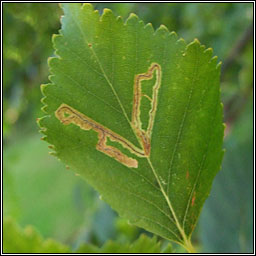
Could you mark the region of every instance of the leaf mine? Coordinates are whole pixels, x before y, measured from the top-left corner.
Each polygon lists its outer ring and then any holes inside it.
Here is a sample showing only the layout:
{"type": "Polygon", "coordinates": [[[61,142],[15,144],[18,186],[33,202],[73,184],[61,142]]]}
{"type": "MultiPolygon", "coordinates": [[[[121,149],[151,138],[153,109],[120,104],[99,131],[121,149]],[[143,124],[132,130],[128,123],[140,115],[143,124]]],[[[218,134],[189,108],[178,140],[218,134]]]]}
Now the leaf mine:
{"type": "Polygon", "coordinates": [[[137,160],[129,157],[113,146],[106,145],[108,137],[113,142],[117,142],[134,154],[140,157],[148,157],[150,154],[150,146],[151,134],[155,117],[157,106],[157,97],[161,82],[161,69],[160,65],[156,63],[152,63],[147,72],[135,76],[134,83],[134,94],[133,103],[132,120],[131,125],[140,142],[143,149],[139,149],[129,141],[111,130],[102,125],[68,105],[63,103],[59,107],[55,112],[55,116],[65,125],[72,123],[84,130],[88,130],[92,129],[98,133],[98,142],[96,146],[96,149],[113,158],[122,164],[130,168],[137,168],[138,164],[137,160]],[[149,112],[149,123],[146,131],[141,128],[140,111],[140,102],[142,97],[147,96],[141,93],[141,82],[144,80],[149,80],[153,78],[154,71],[156,71],[156,81],[153,87],[152,100],[150,97],[151,104],[151,108],[149,112]]]}

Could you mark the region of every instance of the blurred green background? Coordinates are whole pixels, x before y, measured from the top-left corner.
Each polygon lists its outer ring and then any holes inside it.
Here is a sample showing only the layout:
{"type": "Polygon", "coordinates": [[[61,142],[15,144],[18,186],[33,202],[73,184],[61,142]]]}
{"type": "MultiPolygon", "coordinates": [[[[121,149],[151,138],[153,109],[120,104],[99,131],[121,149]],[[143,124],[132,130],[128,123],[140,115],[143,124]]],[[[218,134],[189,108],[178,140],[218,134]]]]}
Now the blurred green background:
{"type": "MultiPolygon", "coordinates": [[[[55,158],[49,155],[47,144],[41,141],[35,118],[42,116],[40,84],[48,82],[47,57],[54,55],[51,40],[52,34],[58,33],[62,11],[56,3],[3,3],[3,104],[4,182],[4,217],[11,216],[23,227],[29,224],[33,225],[45,237],[51,237],[77,248],[80,243],[87,242],[100,246],[108,239],[130,242],[137,238],[140,233],[144,231],[128,224],[126,220],[119,218],[115,212],[99,198],[98,194],[82,180],[55,158]]],[[[146,23],[151,22],[156,29],[162,23],[171,31],[176,31],[179,37],[183,37],[187,43],[196,38],[207,47],[211,47],[222,62],[221,88],[225,114],[224,119],[227,126],[224,144],[226,151],[222,167],[214,182],[211,194],[204,207],[196,230],[193,236],[193,241],[199,252],[252,252],[253,246],[253,83],[253,3],[160,3],[156,4],[144,3],[94,3],[94,7],[102,12],[103,8],[111,8],[115,14],[127,18],[130,12],[134,12],[146,23]]],[[[176,247],[176,252],[183,251],[180,247],[176,247]]]]}

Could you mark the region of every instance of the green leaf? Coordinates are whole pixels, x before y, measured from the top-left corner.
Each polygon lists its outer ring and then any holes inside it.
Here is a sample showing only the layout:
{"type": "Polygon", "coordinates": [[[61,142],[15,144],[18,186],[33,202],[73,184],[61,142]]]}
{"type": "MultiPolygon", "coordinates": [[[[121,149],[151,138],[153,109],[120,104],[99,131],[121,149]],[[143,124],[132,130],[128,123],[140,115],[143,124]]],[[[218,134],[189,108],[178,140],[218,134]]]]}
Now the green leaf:
{"type": "MultiPolygon", "coordinates": [[[[110,226],[112,222],[107,211],[102,211],[104,203],[96,199],[97,195],[80,177],[74,175],[74,173],[66,169],[64,165],[48,154],[49,149],[46,143],[42,143],[40,139],[41,134],[25,136],[24,135],[16,137],[14,143],[7,143],[4,148],[3,161],[5,165],[3,170],[4,174],[3,185],[4,189],[3,198],[3,210],[4,216],[12,216],[23,226],[30,224],[40,231],[43,237],[50,237],[57,238],[61,241],[66,241],[82,226],[87,229],[91,233],[100,232],[93,226],[91,230],[91,223],[97,221],[96,212],[102,212],[107,219],[107,222],[110,226]]],[[[108,235],[106,225],[100,225],[108,235]]]]}
{"type": "Polygon", "coordinates": [[[161,242],[157,242],[156,237],[150,238],[145,235],[141,235],[134,243],[130,244],[129,243],[123,244],[117,242],[111,241],[106,242],[103,247],[99,248],[95,246],[88,244],[83,245],[75,252],[78,253],[171,253],[172,251],[171,245],[169,243],[166,248],[162,248],[162,244],[161,242]]]}
{"type": "Polygon", "coordinates": [[[54,146],[54,154],[87,180],[118,213],[136,225],[163,237],[181,244],[192,252],[190,238],[205,200],[209,195],[212,182],[220,167],[223,154],[222,145],[223,138],[222,109],[219,84],[220,68],[216,57],[212,57],[212,49],[206,49],[196,40],[188,45],[173,32],[171,34],[163,25],[155,31],[150,23],[146,25],[132,13],[124,24],[120,16],[116,18],[110,10],[105,9],[102,16],[88,4],[63,4],[64,14],[60,34],[53,37],[57,57],[51,58],[49,62],[51,84],[42,86],[44,109],[47,116],[38,121],[46,140],[54,146]]]}
{"type": "Polygon", "coordinates": [[[3,224],[3,252],[6,253],[62,253],[66,253],[70,252],[68,247],[57,242],[51,239],[43,240],[39,233],[31,226],[28,226],[23,230],[15,223],[13,219],[9,218],[5,218],[3,224]]]}
{"type": "Polygon", "coordinates": [[[99,248],[91,244],[85,244],[81,245],[79,249],[72,251],[69,247],[51,239],[42,240],[44,239],[41,236],[32,226],[27,226],[23,231],[14,220],[10,218],[4,219],[3,236],[3,249],[4,253],[73,253],[139,253],[171,253],[172,251],[171,245],[169,243],[165,248],[161,242],[157,242],[156,237],[150,238],[145,235],[141,235],[134,243],[128,244],[130,243],[123,244],[119,242],[111,241],[106,242],[102,248],[99,248]]]}

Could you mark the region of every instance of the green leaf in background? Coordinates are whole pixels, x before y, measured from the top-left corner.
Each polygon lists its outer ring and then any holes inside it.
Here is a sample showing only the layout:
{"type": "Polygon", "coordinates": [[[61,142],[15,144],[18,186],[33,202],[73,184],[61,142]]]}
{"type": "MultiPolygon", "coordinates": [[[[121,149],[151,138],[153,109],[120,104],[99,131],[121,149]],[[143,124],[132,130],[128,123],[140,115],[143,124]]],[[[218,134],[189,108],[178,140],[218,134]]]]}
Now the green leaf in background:
{"type": "Polygon", "coordinates": [[[253,164],[253,142],[252,138],[253,130],[253,107],[252,98],[250,98],[244,114],[232,128],[232,132],[227,136],[224,144],[227,151],[223,160],[223,168],[218,174],[213,184],[212,195],[207,201],[203,210],[200,220],[200,237],[203,242],[203,248],[202,252],[208,253],[213,251],[217,253],[253,253],[253,164]]]}
{"type": "Polygon", "coordinates": [[[99,248],[90,244],[84,244],[77,250],[72,250],[68,247],[54,240],[50,239],[43,240],[41,236],[32,226],[27,226],[23,231],[11,218],[7,218],[4,220],[3,235],[3,249],[4,253],[73,253],[138,253],[136,252],[145,253],[171,253],[172,251],[170,245],[164,247],[161,242],[157,242],[156,238],[150,238],[145,235],[141,235],[134,243],[128,244],[123,244],[119,242],[108,241],[103,247],[99,248]]]}
{"type": "Polygon", "coordinates": [[[68,253],[70,248],[57,242],[51,239],[43,240],[41,236],[32,226],[28,226],[23,230],[10,218],[5,218],[3,225],[3,252],[6,253],[64,253],[68,253]]]}
{"type": "Polygon", "coordinates": [[[141,235],[135,242],[130,244],[131,243],[122,244],[112,241],[110,241],[106,242],[102,248],[99,248],[90,244],[86,244],[81,246],[76,252],[77,253],[130,253],[172,253],[172,249],[169,243],[168,247],[162,248],[162,244],[159,242],[157,242],[156,237],[150,238],[145,235],[141,235]]]}
{"type": "Polygon", "coordinates": [[[21,226],[32,225],[38,229],[43,237],[48,237],[57,238],[61,241],[74,241],[79,230],[82,226],[86,226],[90,230],[91,223],[94,219],[96,209],[101,208],[101,200],[97,200],[98,195],[78,177],[72,172],[66,169],[64,164],[51,157],[48,153],[49,149],[46,144],[41,142],[39,133],[32,136],[24,136],[16,139],[14,148],[9,145],[4,147],[5,149],[3,157],[4,161],[3,180],[3,206],[4,218],[11,215],[21,226]]]}
{"type": "Polygon", "coordinates": [[[62,30],[53,39],[57,57],[49,60],[51,84],[42,86],[44,109],[47,116],[38,121],[45,135],[44,139],[53,145],[55,155],[86,179],[119,214],[129,219],[131,223],[182,245],[189,251],[194,251],[190,239],[204,202],[209,194],[213,179],[220,168],[223,153],[222,146],[223,136],[222,111],[219,86],[220,65],[217,65],[217,58],[212,56],[212,49],[206,49],[196,40],[189,45],[162,26],[154,32],[151,24],[146,25],[132,13],[124,24],[120,17],[116,18],[110,10],[105,9],[102,16],[88,4],[73,4],[63,4],[64,14],[62,21],[62,30]]]}

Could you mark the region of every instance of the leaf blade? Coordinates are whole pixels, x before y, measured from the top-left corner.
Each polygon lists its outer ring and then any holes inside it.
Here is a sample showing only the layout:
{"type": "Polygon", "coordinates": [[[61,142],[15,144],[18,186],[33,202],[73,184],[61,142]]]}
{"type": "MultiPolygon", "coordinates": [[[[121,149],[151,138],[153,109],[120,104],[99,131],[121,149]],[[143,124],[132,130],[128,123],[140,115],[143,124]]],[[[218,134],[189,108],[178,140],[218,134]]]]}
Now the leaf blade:
{"type": "MultiPolygon", "coordinates": [[[[204,201],[209,193],[212,180],[219,168],[222,156],[222,140],[223,136],[222,113],[219,97],[219,65],[216,69],[216,59],[211,57],[211,50],[205,50],[197,40],[187,46],[182,40],[162,26],[155,33],[151,25],[146,25],[134,15],[130,16],[124,25],[120,18],[116,19],[110,10],[105,10],[101,17],[88,5],[63,4],[64,12],[61,35],[54,38],[55,46],[59,56],[48,63],[54,76],[50,79],[53,84],[44,88],[43,92],[46,97],[43,102],[49,106],[45,109],[50,116],[39,121],[42,127],[47,127],[46,140],[55,145],[57,156],[68,163],[102,194],[104,199],[122,215],[130,219],[133,223],[161,236],[182,244],[188,243],[204,201]],[[156,118],[153,126],[152,137],[144,134],[139,125],[135,127],[132,120],[132,105],[139,103],[132,98],[135,92],[133,84],[139,74],[145,76],[153,62],[161,67],[161,85],[158,89],[156,118]],[[123,149],[118,145],[124,138],[137,148],[143,147],[142,137],[148,138],[152,151],[149,156],[141,157],[126,150],[124,154],[138,162],[137,168],[130,168],[109,157],[107,151],[118,155],[123,149]],[[54,113],[63,102],[72,108],[77,113],[82,113],[84,119],[65,127],[56,120],[54,113]],[[201,136],[200,132],[205,132],[210,128],[213,119],[209,118],[215,110],[217,114],[217,129],[211,132],[214,139],[210,144],[208,134],[201,136]],[[67,93],[53,103],[51,98],[63,89],[67,93]],[[76,56],[82,56],[93,68],[93,75],[86,69],[88,65],[76,56]],[[71,75],[80,81],[71,86],[66,79],[71,75]],[[77,90],[75,84],[92,92],[83,100],[84,89],[77,90]],[[76,54],[69,54],[64,45],[69,45],[76,54]],[[60,140],[54,130],[58,131],[66,137],[60,140]],[[213,164],[208,156],[212,151],[215,155],[213,164]],[[114,145],[105,147],[109,137],[114,145]],[[211,170],[210,174],[205,171],[205,166],[211,170]],[[72,62],[73,70],[67,68],[72,62]],[[99,142],[101,137],[105,139],[104,143],[99,142]],[[94,132],[98,132],[98,142],[94,132]],[[204,86],[207,79],[210,85],[204,86]],[[105,115],[101,114],[105,107],[105,115]],[[206,180],[206,186],[201,184],[206,180]],[[68,94],[71,89],[73,95],[68,94]],[[71,62],[66,61],[71,57],[71,62]]],[[[148,111],[140,111],[141,121],[148,117],[148,111]]]]}

